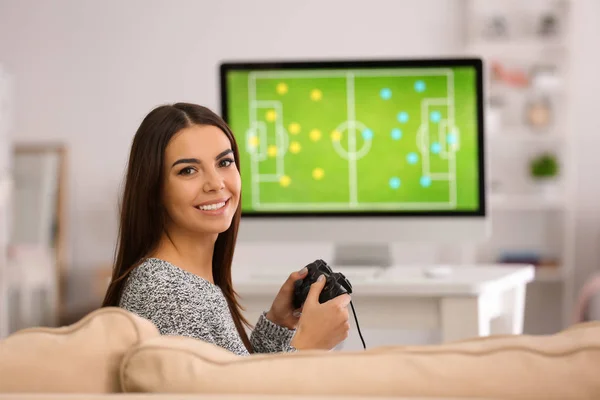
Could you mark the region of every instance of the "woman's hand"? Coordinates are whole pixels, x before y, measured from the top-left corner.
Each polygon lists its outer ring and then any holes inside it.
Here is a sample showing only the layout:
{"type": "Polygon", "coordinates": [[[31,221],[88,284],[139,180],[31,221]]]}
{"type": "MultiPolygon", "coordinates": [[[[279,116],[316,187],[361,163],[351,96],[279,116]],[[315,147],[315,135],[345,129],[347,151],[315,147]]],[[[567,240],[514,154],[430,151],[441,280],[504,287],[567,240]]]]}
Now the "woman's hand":
{"type": "Polygon", "coordinates": [[[306,276],[307,271],[306,267],[297,272],[293,272],[282,286],[273,302],[271,307],[266,316],[270,321],[276,324],[287,328],[293,330],[297,327],[299,320],[301,309],[295,310],[292,302],[294,290],[294,284],[297,280],[302,279],[306,276]]]}
{"type": "Polygon", "coordinates": [[[349,315],[347,307],[349,305],[351,298],[349,294],[344,294],[336,297],[322,304],[319,301],[319,296],[325,284],[325,278],[322,274],[317,281],[312,284],[308,295],[303,307],[303,311],[299,321],[297,330],[290,344],[299,350],[306,349],[321,349],[330,350],[347,338],[350,326],[349,321],[349,315]]]}

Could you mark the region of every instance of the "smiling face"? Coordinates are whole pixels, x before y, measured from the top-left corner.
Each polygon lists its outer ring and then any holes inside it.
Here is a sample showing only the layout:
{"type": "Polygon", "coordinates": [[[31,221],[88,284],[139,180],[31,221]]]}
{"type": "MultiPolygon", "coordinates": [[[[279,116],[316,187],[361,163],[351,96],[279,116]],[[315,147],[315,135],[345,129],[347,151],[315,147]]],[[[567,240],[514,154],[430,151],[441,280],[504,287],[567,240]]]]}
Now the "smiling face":
{"type": "Polygon", "coordinates": [[[193,125],[178,132],[170,141],[165,150],[163,203],[167,214],[167,229],[175,228],[194,234],[220,234],[229,228],[240,201],[241,180],[229,139],[223,131],[217,127],[206,125],[193,125]]]}

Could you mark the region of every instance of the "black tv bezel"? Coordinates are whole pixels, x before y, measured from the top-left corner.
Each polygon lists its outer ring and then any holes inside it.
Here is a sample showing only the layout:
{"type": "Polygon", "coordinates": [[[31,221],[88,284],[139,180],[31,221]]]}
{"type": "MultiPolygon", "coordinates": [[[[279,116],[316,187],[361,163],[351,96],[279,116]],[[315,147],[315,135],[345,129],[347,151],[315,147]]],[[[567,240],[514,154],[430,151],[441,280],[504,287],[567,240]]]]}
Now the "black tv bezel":
{"type": "Polygon", "coordinates": [[[395,217],[399,218],[416,217],[485,217],[487,212],[485,182],[486,175],[485,162],[483,61],[479,58],[423,58],[419,59],[387,59],[367,60],[349,59],[345,60],[275,61],[225,61],[219,64],[220,86],[220,115],[229,124],[227,74],[231,71],[269,70],[302,69],[350,69],[383,68],[448,67],[473,67],[476,73],[477,138],[479,144],[478,163],[479,173],[478,192],[479,208],[475,210],[421,210],[345,211],[336,212],[332,211],[297,211],[293,212],[285,211],[242,211],[243,217],[279,218],[316,217],[320,218],[353,217],[395,217]]]}

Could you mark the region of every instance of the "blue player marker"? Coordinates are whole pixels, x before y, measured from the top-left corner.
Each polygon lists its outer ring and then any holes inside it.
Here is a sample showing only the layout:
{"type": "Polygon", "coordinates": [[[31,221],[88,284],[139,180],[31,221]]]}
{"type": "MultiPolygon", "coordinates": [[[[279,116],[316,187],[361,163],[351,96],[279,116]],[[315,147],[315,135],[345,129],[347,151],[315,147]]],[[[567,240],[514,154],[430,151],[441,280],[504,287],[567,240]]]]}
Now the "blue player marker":
{"type": "Polygon", "coordinates": [[[401,185],[401,180],[397,177],[392,177],[391,179],[390,177],[389,184],[390,188],[394,189],[398,189],[401,185]]]}
{"type": "Polygon", "coordinates": [[[430,115],[430,120],[434,123],[438,123],[441,119],[441,113],[438,111],[432,111],[430,115]]]}
{"type": "Polygon", "coordinates": [[[425,91],[426,87],[425,83],[423,81],[419,80],[415,82],[414,87],[415,91],[420,93],[425,91]]]}
{"type": "Polygon", "coordinates": [[[419,157],[416,153],[412,152],[407,155],[407,161],[409,164],[413,164],[413,165],[417,163],[419,159],[419,157]]]}
{"type": "Polygon", "coordinates": [[[428,176],[422,176],[420,180],[420,182],[421,186],[425,187],[429,187],[431,184],[431,178],[428,176]]]}
{"type": "Polygon", "coordinates": [[[388,100],[392,97],[392,93],[391,89],[387,88],[383,88],[380,92],[380,97],[384,100],[388,100]]]}
{"type": "Polygon", "coordinates": [[[405,123],[409,120],[409,116],[407,112],[403,111],[397,114],[397,120],[401,123],[405,123]]]}
{"type": "Polygon", "coordinates": [[[431,144],[431,152],[434,154],[439,154],[441,150],[441,146],[440,143],[436,142],[435,142],[431,144]]]}
{"type": "Polygon", "coordinates": [[[391,130],[391,136],[393,140],[400,140],[402,137],[402,130],[398,128],[395,128],[391,130]]]}
{"type": "Polygon", "coordinates": [[[448,133],[447,136],[447,140],[446,138],[447,143],[451,145],[456,143],[456,135],[453,133],[448,133]]]}
{"type": "Polygon", "coordinates": [[[362,132],[362,136],[364,140],[372,140],[373,136],[374,135],[372,130],[367,128],[368,129],[363,130],[362,132]]]}

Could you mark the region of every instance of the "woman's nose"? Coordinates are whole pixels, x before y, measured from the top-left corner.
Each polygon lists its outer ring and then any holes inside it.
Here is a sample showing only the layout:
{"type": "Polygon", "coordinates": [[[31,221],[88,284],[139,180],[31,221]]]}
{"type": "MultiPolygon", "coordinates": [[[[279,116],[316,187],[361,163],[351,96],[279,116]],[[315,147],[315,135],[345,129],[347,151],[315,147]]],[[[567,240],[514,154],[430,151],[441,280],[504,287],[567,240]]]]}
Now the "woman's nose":
{"type": "Polygon", "coordinates": [[[222,190],[224,187],[224,181],[222,176],[216,171],[210,171],[205,175],[206,177],[203,188],[206,192],[222,190]]]}

